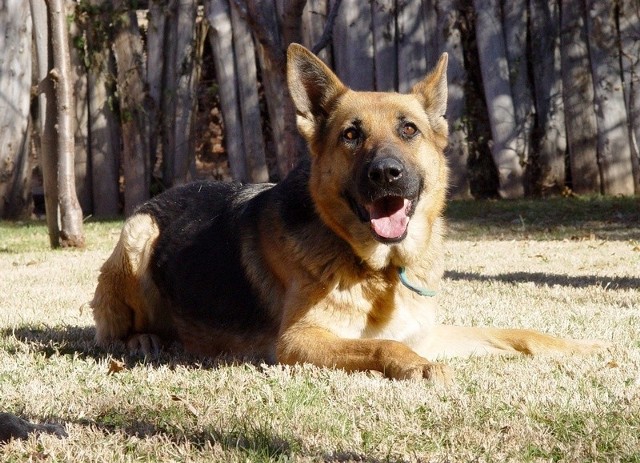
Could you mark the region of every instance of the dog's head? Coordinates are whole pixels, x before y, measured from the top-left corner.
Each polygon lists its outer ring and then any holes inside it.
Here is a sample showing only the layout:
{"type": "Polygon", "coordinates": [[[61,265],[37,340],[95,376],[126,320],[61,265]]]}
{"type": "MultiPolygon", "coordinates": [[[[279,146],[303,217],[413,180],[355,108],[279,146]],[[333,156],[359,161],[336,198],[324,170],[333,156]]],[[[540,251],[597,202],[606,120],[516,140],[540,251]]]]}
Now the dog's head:
{"type": "Polygon", "coordinates": [[[359,255],[376,266],[386,265],[393,248],[419,252],[419,240],[429,236],[431,222],[441,215],[446,187],[446,164],[443,152],[447,143],[448,128],[445,117],[447,94],[446,74],[447,55],[443,54],[434,70],[408,94],[372,92],[355,92],[346,87],[325,64],[302,46],[293,43],[288,49],[288,82],[291,95],[296,107],[298,129],[308,142],[312,159],[310,190],[319,213],[328,226],[350,243],[359,255]]]}

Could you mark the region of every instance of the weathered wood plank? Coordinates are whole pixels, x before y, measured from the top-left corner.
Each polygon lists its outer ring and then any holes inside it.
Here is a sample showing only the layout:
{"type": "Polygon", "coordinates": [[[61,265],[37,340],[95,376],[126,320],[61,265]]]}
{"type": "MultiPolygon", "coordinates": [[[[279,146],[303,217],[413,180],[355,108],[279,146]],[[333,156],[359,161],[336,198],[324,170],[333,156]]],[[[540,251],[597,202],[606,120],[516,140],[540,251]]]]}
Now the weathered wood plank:
{"type": "Polygon", "coordinates": [[[161,110],[163,99],[163,76],[166,63],[165,46],[165,34],[168,12],[165,0],[150,0],[149,5],[146,44],[147,44],[146,77],[148,88],[148,111],[150,124],[149,131],[149,143],[150,165],[153,176],[158,160],[162,157],[161,146],[161,137],[163,116],[161,110]]]}
{"type": "Polygon", "coordinates": [[[231,8],[231,15],[233,34],[234,49],[237,71],[240,106],[240,111],[242,122],[245,151],[245,160],[250,181],[255,182],[267,182],[269,178],[265,156],[265,152],[257,86],[256,52],[249,28],[233,4],[231,8]]]}
{"type": "MultiPolygon", "coordinates": [[[[397,32],[396,36],[398,65],[398,90],[403,93],[408,91],[418,82],[423,79],[427,71],[426,52],[426,36],[422,19],[422,15],[423,11],[421,2],[405,0],[398,0],[396,3],[396,10],[397,32]]],[[[436,64],[434,60],[430,65],[436,64]]]]}
{"type": "Polygon", "coordinates": [[[116,96],[112,78],[116,73],[114,58],[111,50],[112,38],[103,26],[111,14],[109,0],[93,0],[91,6],[101,11],[100,15],[95,13],[88,19],[86,32],[88,104],[88,117],[91,166],[93,210],[94,216],[99,218],[114,217],[119,214],[119,173],[121,146],[121,136],[119,123],[112,104],[116,96]]]}
{"type": "Polygon", "coordinates": [[[375,53],[375,89],[378,91],[398,91],[398,56],[396,46],[396,25],[395,0],[374,0],[371,2],[372,14],[373,46],[375,53]]]}
{"type": "Polygon", "coordinates": [[[145,109],[145,80],[146,72],[144,67],[142,42],[135,13],[124,9],[119,20],[120,26],[116,33],[114,40],[114,49],[117,66],[117,79],[120,107],[123,144],[123,169],[125,189],[124,193],[125,198],[124,209],[127,216],[133,213],[135,207],[148,199],[150,194],[150,181],[151,175],[148,142],[149,123],[145,109]]]}
{"type": "Polygon", "coordinates": [[[499,176],[499,194],[505,198],[515,198],[524,196],[522,160],[519,158],[516,147],[516,134],[515,111],[510,86],[508,72],[508,66],[499,9],[498,0],[474,0],[476,15],[476,35],[482,78],[492,135],[492,154],[499,176]]]}
{"type": "Polygon", "coordinates": [[[2,110],[0,114],[0,218],[20,218],[26,214],[30,197],[28,189],[30,182],[29,159],[30,132],[29,127],[30,116],[31,60],[31,36],[32,24],[29,5],[19,0],[8,0],[0,4],[0,54],[0,98],[2,110]]]}
{"type": "Polygon", "coordinates": [[[537,186],[542,194],[560,194],[565,186],[566,175],[565,170],[565,155],[567,147],[566,132],[562,94],[562,78],[560,68],[560,33],[559,2],[555,0],[530,0],[531,22],[531,60],[536,66],[532,66],[537,125],[537,132],[534,136],[532,154],[539,170],[538,182],[537,186]]]}
{"type": "MultiPolygon", "coordinates": [[[[516,152],[523,165],[530,166],[529,155],[535,110],[528,69],[529,63],[527,39],[529,14],[528,9],[528,0],[502,0],[502,17],[506,52],[509,65],[509,78],[515,113],[516,135],[516,152]]],[[[525,188],[530,182],[524,180],[525,188]]]]}
{"type": "Polygon", "coordinates": [[[195,88],[197,84],[198,74],[196,67],[196,16],[197,0],[180,0],[177,4],[177,12],[173,19],[176,23],[176,51],[173,64],[176,74],[176,88],[174,112],[175,116],[173,129],[175,142],[173,156],[173,184],[182,184],[192,180],[195,166],[194,145],[192,137],[192,124],[193,114],[196,108],[195,88]]]}
{"type": "Polygon", "coordinates": [[[630,128],[630,144],[632,156],[633,174],[635,181],[635,193],[640,195],[640,74],[640,3],[636,0],[619,0],[619,21],[621,56],[624,89],[630,128]]]}
{"type": "Polygon", "coordinates": [[[571,177],[573,190],[578,194],[593,193],[600,193],[600,175],[597,156],[597,124],[594,106],[594,91],[592,75],[589,71],[590,68],[584,20],[585,14],[584,6],[582,0],[568,0],[562,3],[561,26],[561,67],[563,87],[563,98],[567,132],[567,140],[570,158],[571,177]]]}
{"type": "Polygon", "coordinates": [[[465,118],[466,105],[465,98],[465,87],[467,78],[464,66],[464,60],[460,27],[460,10],[459,0],[437,0],[437,19],[438,29],[435,36],[440,38],[443,51],[448,52],[448,95],[447,118],[449,125],[449,144],[446,154],[450,170],[449,181],[450,186],[449,193],[452,198],[462,199],[471,197],[468,173],[468,151],[467,134],[465,118]]]}
{"type": "Polygon", "coordinates": [[[334,28],[334,59],[335,69],[338,75],[345,84],[356,90],[374,90],[374,83],[373,36],[371,32],[371,26],[372,16],[370,3],[356,0],[343,0],[341,6],[341,13],[337,16],[334,28]]]}
{"type": "Polygon", "coordinates": [[[235,135],[242,133],[242,124],[239,107],[239,97],[237,93],[237,77],[233,52],[233,34],[229,6],[226,1],[214,0],[208,0],[205,4],[205,13],[210,26],[209,33],[209,38],[215,62],[216,78],[219,89],[219,96],[225,132],[225,145],[232,176],[236,180],[243,182],[249,182],[249,178],[245,164],[243,137],[235,135]]]}
{"type": "Polygon", "coordinates": [[[613,195],[632,195],[635,191],[629,141],[628,123],[622,85],[617,32],[615,18],[615,11],[608,0],[587,0],[587,28],[591,69],[593,76],[598,134],[598,156],[600,164],[603,193],[613,195]]]}
{"type": "MultiPolygon", "coordinates": [[[[74,163],[75,179],[77,196],[84,215],[89,215],[93,214],[92,179],[90,164],[89,143],[88,98],[88,87],[86,67],[84,61],[85,48],[80,48],[85,41],[84,33],[78,26],[77,21],[69,21],[70,47],[70,64],[74,106],[72,115],[74,130],[74,138],[75,144],[74,163]]],[[[65,0],[67,11],[69,15],[77,16],[75,9],[77,5],[75,1],[65,0]]]]}
{"type": "MultiPolygon", "coordinates": [[[[317,44],[322,36],[326,22],[329,9],[329,0],[308,0],[303,11],[302,21],[301,30],[302,28],[303,45],[310,49],[317,44]]],[[[327,65],[332,66],[332,47],[330,43],[329,45],[319,52],[318,55],[327,65]]]]}

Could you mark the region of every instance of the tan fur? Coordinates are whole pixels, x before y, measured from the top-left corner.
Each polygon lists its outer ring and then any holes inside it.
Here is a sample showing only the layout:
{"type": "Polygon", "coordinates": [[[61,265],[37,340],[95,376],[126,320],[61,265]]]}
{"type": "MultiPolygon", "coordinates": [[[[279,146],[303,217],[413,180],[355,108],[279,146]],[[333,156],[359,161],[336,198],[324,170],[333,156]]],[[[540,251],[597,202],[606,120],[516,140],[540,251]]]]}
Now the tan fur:
{"type": "Polygon", "coordinates": [[[453,356],[520,353],[533,354],[548,352],[589,353],[606,345],[598,341],[572,341],[526,330],[442,326],[436,323],[437,298],[422,297],[401,285],[397,269],[405,266],[410,281],[419,286],[437,290],[443,271],[443,212],[446,197],[447,167],[443,153],[447,143],[446,104],[446,54],[441,57],[435,69],[408,94],[355,92],[345,87],[327,67],[305,49],[293,44],[288,51],[288,77],[291,94],[298,111],[298,128],[310,146],[312,161],[309,188],[318,216],[342,241],[324,241],[321,231],[308,230],[302,238],[289,230],[276,209],[266,208],[256,220],[261,234],[253,239],[242,238],[242,259],[247,277],[266,303],[269,318],[275,321],[279,332],[259,331],[241,335],[215,330],[192,319],[171,318],[169,308],[150,278],[149,260],[160,231],[150,216],[138,215],[128,219],[113,254],[103,266],[93,304],[99,343],[130,337],[130,347],[148,350],[158,342],[154,335],[176,334],[188,350],[210,355],[226,352],[240,356],[255,355],[289,364],[306,362],[349,371],[376,370],[396,379],[419,378],[446,381],[450,376],[449,368],[432,360],[453,356]],[[342,193],[353,180],[352,171],[360,152],[372,152],[381,147],[390,148],[418,171],[425,183],[405,238],[389,245],[376,240],[346,202],[342,193]],[[354,153],[339,137],[355,118],[367,134],[361,151],[354,153]],[[422,135],[409,143],[398,138],[397,123],[401,115],[416,123],[422,135]]]}
{"type": "Polygon", "coordinates": [[[114,340],[126,338],[137,333],[143,333],[155,330],[166,333],[168,321],[163,319],[164,315],[160,309],[162,304],[158,291],[151,279],[148,269],[149,261],[153,246],[159,234],[159,230],[151,217],[144,215],[135,215],[126,221],[119,240],[112,254],[102,266],[94,298],[91,303],[96,323],[96,341],[103,346],[114,340]]]}

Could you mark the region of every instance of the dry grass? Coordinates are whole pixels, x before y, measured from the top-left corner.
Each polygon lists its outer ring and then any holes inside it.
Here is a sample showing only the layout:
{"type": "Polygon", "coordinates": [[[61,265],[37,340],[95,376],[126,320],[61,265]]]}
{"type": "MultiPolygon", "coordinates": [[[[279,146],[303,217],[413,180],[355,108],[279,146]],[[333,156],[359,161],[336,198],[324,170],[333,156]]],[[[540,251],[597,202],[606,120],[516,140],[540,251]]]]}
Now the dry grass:
{"type": "Polygon", "coordinates": [[[63,421],[69,436],[64,440],[44,434],[0,446],[1,461],[416,461],[640,461],[640,231],[636,203],[608,209],[579,220],[554,218],[560,202],[537,212],[553,218],[537,228],[528,202],[452,206],[452,236],[447,245],[447,276],[441,288],[442,318],[449,323],[530,327],[561,335],[609,339],[615,344],[610,351],[590,357],[482,358],[449,361],[456,371],[456,384],[446,389],[419,382],[394,382],[366,374],[351,374],[308,367],[229,365],[195,361],[171,351],[152,364],[118,351],[109,353],[94,347],[91,313],[84,304],[91,298],[98,269],[118,237],[120,223],[88,224],[88,250],[48,251],[44,226],[0,224],[0,408],[37,422],[63,421]],[[115,365],[124,368],[109,375],[115,365]]]}

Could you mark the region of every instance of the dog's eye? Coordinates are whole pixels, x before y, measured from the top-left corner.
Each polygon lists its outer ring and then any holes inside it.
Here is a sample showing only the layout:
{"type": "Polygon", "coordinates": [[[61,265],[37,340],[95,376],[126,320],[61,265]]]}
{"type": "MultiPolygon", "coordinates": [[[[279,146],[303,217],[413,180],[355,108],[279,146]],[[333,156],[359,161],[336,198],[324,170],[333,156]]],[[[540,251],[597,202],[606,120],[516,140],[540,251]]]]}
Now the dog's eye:
{"type": "Polygon", "coordinates": [[[412,138],[418,133],[418,129],[417,128],[413,123],[407,122],[402,125],[401,129],[401,133],[402,137],[408,139],[412,138]]]}
{"type": "Polygon", "coordinates": [[[349,143],[353,143],[358,141],[360,137],[360,133],[359,130],[354,127],[349,127],[343,131],[342,136],[345,141],[349,143]]]}

